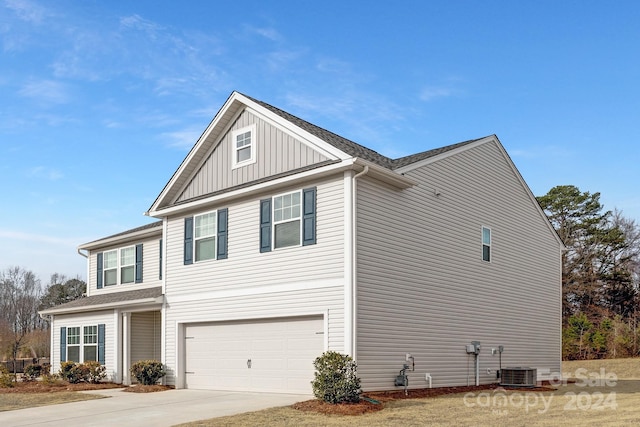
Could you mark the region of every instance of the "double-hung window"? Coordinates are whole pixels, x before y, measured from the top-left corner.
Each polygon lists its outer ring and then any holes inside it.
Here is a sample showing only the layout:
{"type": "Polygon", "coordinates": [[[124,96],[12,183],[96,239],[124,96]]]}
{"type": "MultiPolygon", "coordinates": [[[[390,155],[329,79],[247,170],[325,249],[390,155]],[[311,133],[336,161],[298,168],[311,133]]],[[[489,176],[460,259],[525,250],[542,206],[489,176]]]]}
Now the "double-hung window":
{"type": "Polygon", "coordinates": [[[316,244],[316,188],[312,187],[276,196],[260,201],[260,252],[269,252],[274,249],[284,248],[294,246],[304,246],[316,244]]]}
{"type": "Polygon", "coordinates": [[[104,285],[106,286],[117,285],[118,255],[118,250],[112,250],[104,253],[104,268],[103,272],[104,276],[104,285]]]}
{"type": "Polygon", "coordinates": [[[195,262],[212,259],[215,259],[216,255],[216,211],[194,216],[194,234],[195,256],[195,262]]]}
{"type": "Polygon", "coordinates": [[[121,248],[98,253],[97,256],[97,288],[99,289],[105,286],[111,286],[120,284],[137,283],[141,283],[143,270],[142,266],[143,262],[143,244],[121,248]]]}
{"type": "Polygon", "coordinates": [[[96,324],[92,326],[83,326],[83,362],[92,361],[97,361],[98,328],[96,324]]]}
{"type": "Polygon", "coordinates": [[[227,246],[228,209],[226,208],[189,217],[184,218],[184,265],[188,265],[194,262],[227,258],[227,246]]]}
{"type": "Polygon", "coordinates": [[[490,262],[491,260],[491,229],[487,227],[482,227],[482,257],[483,261],[490,262]]]}
{"type": "Polygon", "coordinates": [[[135,279],[135,246],[120,249],[120,283],[133,283],[135,279]]]}
{"type": "Polygon", "coordinates": [[[92,361],[97,361],[103,365],[105,362],[105,338],[106,324],[95,324],[82,326],[64,327],[60,327],[60,361],[71,361],[81,363],[92,361]]]}
{"type": "Polygon", "coordinates": [[[251,125],[234,131],[232,133],[232,148],[233,158],[232,164],[234,168],[254,163],[256,158],[256,145],[255,141],[256,137],[255,125],[251,125]]]}
{"type": "Polygon", "coordinates": [[[301,243],[300,239],[301,235],[301,191],[295,192],[273,197],[273,228],[274,249],[292,246],[299,246],[301,243]]]}
{"type": "Polygon", "coordinates": [[[80,327],[69,327],[66,331],[66,344],[67,354],[66,361],[80,362],[80,350],[81,344],[80,327]]]}

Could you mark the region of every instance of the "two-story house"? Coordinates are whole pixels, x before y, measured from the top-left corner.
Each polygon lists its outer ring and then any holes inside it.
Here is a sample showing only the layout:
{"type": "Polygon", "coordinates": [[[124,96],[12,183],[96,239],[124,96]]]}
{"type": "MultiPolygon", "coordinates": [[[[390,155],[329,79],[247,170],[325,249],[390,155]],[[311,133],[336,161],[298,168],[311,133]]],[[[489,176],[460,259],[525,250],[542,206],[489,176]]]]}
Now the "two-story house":
{"type": "Polygon", "coordinates": [[[88,261],[88,297],[43,311],[52,321],[52,366],[64,361],[100,360],[114,382],[131,383],[129,368],[136,360],[155,358],[167,365],[166,383],[182,388],[310,393],[314,359],[328,349],[354,356],[364,390],[392,390],[397,373],[411,359],[410,387],[447,386],[495,382],[499,366],[532,366],[541,374],[561,371],[561,251],[564,247],[495,134],[393,160],[254,98],[233,92],[146,213],[159,221],[79,246],[88,261]],[[479,356],[467,351],[471,341],[481,342],[479,356]]]}

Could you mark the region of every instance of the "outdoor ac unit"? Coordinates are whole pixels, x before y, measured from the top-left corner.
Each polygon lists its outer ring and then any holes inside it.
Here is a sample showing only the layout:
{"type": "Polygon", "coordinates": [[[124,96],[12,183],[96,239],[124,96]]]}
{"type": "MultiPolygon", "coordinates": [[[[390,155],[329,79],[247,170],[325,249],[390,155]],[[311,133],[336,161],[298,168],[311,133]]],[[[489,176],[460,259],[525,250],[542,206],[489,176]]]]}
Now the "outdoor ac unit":
{"type": "Polygon", "coordinates": [[[500,379],[501,378],[500,386],[533,387],[536,385],[537,379],[537,368],[515,367],[501,369],[500,379]]]}

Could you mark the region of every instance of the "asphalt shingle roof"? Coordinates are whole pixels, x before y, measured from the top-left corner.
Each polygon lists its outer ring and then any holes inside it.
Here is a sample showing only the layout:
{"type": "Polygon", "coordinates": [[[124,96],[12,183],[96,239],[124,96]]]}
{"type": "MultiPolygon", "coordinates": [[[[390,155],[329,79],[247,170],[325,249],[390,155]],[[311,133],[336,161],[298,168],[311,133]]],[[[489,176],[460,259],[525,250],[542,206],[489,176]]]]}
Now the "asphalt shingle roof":
{"type": "Polygon", "coordinates": [[[156,298],[162,295],[162,287],[155,287],[151,288],[137,289],[127,291],[108,293],[86,297],[82,298],[44,310],[45,311],[53,309],[58,310],[62,309],[62,310],[108,304],[121,302],[124,303],[137,300],[152,298],[156,298]]]}

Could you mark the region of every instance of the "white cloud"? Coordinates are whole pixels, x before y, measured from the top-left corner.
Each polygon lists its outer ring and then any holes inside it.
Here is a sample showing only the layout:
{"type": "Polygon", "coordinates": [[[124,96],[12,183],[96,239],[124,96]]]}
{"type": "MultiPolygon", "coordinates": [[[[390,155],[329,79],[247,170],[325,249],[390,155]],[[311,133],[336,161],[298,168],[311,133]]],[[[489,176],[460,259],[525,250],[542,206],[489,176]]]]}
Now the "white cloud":
{"type": "Polygon", "coordinates": [[[64,175],[60,171],[53,169],[47,168],[43,166],[37,166],[32,168],[27,171],[28,176],[34,178],[43,178],[51,181],[55,181],[61,179],[64,175]]]}
{"type": "Polygon", "coordinates": [[[39,80],[37,81],[32,81],[24,85],[22,89],[19,90],[19,94],[24,97],[31,98],[45,104],[63,104],[69,101],[70,97],[66,87],[62,83],[52,80],[39,80]]]}
{"type": "Polygon", "coordinates": [[[74,247],[77,245],[78,239],[69,237],[65,238],[55,236],[27,233],[10,230],[0,229],[0,237],[8,239],[38,243],[54,244],[74,247]]]}
{"type": "Polygon", "coordinates": [[[188,150],[192,148],[202,134],[202,129],[184,129],[186,130],[179,131],[162,133],[160,136],[168,141],[168,146],[181,149],[186,149],[188,150]]]}
{"type": "Polygon", "coordinates": [[[27,22],[38,24],[42,22],[49,14],[47,10],[39,5],[27,0],[5,0],[6,7],[14,12],[18,17],[20,19],[27,22]]]}

